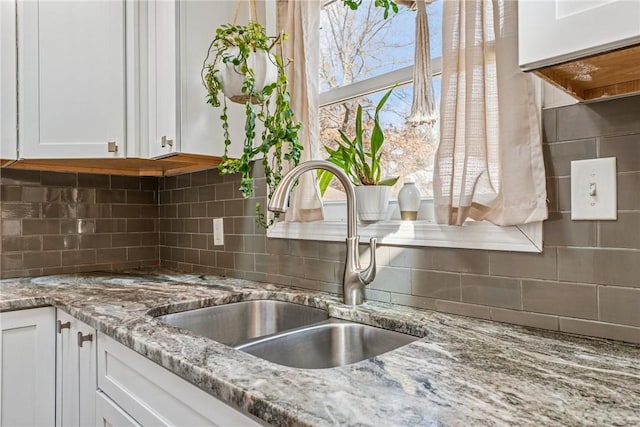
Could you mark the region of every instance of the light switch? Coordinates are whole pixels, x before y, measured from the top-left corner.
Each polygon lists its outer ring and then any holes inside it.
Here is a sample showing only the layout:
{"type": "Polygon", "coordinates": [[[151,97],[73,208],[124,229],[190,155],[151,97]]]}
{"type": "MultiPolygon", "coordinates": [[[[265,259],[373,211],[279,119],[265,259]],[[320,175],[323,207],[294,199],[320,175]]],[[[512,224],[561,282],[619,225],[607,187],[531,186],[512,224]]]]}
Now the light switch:
{"type": "Polygon", "coordinates": [[[616,157],[607,158],[571,161],[571,220],[617,220],[617,192],[616,157]]]}
{"type": "Polygon", "coordinates": [[[213,238],[214,242],[214,246],[224,245],[224,237],[223,218],[214,218],[213,221],[213,230],[214,234],[213,238]]]}

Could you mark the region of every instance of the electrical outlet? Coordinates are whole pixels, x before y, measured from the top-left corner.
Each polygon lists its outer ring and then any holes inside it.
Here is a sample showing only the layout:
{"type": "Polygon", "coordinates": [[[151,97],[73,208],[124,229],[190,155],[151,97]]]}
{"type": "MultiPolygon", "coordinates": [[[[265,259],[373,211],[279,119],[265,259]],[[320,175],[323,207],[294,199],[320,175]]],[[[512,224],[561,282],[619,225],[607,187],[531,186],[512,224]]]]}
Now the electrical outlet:
{"type": "Polygon", "coordinates": [[[214,218],[213,221],[214,246],[224,245],[224,235],[223,218],[214,218]]]}
{"type": "Polygon", "coordinates": [[[616,157],[607,158],[571,161],[571,220],[613,220],[617,219],[616,157]]]}

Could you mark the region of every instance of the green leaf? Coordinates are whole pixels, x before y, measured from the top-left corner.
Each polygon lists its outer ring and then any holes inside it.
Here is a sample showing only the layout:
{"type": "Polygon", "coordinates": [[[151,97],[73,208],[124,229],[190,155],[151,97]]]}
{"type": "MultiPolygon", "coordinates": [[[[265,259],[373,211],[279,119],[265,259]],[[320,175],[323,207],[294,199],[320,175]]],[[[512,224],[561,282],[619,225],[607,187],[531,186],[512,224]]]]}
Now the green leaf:
{"type": "Polygon", "coordinates": [[[356,115],[355,127],[354,148],[361,162],[363,163],[365,162],[363,142],[362,116],[362,109],[361,105],[358,105],[356,115]]]}
{"type": "Polygon", "coordinates": [[[390,96],[395,87],[395,86],[388,91],[385,94],[378,103],[376,107],[375,113],[376,117],[377,117],[380,111],[383,107],[387,100],[390,96]]]}
{"type": "Polygon", "coordinates": [[[383,180],[379,180],[377,184],[378,185],[388,186],[392,186],[395,185],[399,178],[400,177],[391,177],[383,180]]]}
{"type": "Polygon", "coordinates": [[[372,175],[376,181],[380,179],[381,170],[380,159],[382,155],[378,153],[384,142],[384,134],[381,128],[379,120],[379,114],[385,104],[390,96],[394,88],[388,90],[378,103],[375,110],[374,121],[374,125],[371,138],[371,147],[372,175]]]}
{"type": "Polygon", "coordinates": [[[318,184],[320,191],[320,192],[323,197],[326,191],[326,190],[329,186],[334,177],[334,176],[331,172],[324,170],[319,170],[318,173],[318,184]]]}

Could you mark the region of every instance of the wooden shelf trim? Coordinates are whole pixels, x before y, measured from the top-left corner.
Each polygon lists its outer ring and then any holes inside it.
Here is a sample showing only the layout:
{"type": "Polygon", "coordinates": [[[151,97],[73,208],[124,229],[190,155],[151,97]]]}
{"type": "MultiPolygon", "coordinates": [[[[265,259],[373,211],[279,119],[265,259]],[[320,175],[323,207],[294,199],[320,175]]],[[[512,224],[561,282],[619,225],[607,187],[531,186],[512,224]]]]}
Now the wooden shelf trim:
{"type": "Polygon", "coordinates": [[[121,159],[29,159],[14,161],[0,158],[0,167],[6,168],[40,170],[66,172],[74,172],[137,176],[164,176],[173,175],[207,169],[217,166],[222,161],[219,157],[185,154],[178,154],[173,156],[155,160],[135,158],[121,159]]]}
{"type": "Polygon", "coordinates": [[[540,69],[534,72],[545,80],[565,91],[581,101],[593,101],[618,96],[634,95],[640,93],[640,44],[630,47],[540,69]]]}

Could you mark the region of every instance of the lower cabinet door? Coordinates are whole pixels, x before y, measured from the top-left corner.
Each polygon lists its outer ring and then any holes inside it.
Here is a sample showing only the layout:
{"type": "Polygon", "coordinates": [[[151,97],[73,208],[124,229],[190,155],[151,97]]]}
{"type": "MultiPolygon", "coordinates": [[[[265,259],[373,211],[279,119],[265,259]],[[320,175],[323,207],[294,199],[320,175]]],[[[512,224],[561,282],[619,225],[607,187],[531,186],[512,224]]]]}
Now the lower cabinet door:
{"type": "Polygon", "coordinates": [[[0,426],[53,426],[55,421],[55,310],[51,307],[41,308],[0,313],[0,327],[1,331],[0,348],[1,383],[0,388],[0,426]]]}
{"type": "Polygon", "coordinates": [[[98,333],[98,388],[104,393],[119,407],[142,425],[185,426],[258,426],[266,424],[260,420],[237,410],[205,392],[164,368],[107,336],[98,333]]]}
{"type": "Polygon", "coordinates": [[[132,418],[112,401],[110,398],[100,391],[97,391],[95,395],[96,407],[96,420],[95,425],[105,427],[139,427],[140,425],[132,418]]]}
{"type": "Polygon", "coordinates": [[[97,372],[96,333],[95,329],[62,311],[58,309],[56,327],[57,331],[56,338],[56,425],[64,427],[85,426],[92,425],[96,419],[95,410],[95,393],[97,389],[97,372]]]}

